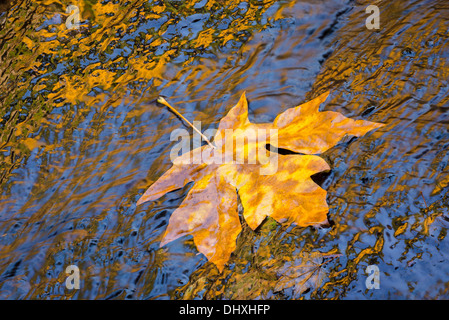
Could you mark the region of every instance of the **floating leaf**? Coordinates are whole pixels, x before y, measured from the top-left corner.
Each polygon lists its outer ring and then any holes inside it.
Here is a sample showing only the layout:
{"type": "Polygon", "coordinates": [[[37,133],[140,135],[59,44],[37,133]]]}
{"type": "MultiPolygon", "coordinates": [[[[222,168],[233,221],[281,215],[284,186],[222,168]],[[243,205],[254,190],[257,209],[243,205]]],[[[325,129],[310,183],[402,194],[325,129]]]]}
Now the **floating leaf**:
{"type": "Polygon", "coordinates": [[[256,229],[268,215],[279,222],[294,223],[299,226],[321,225],[327,223],[328,206],[326,200],[326,192],[311,179],[311,175],[331,169],[325,161],[314,154],[323,152],[335,145],[346,135],[361,136],[371,130],[382,126],[382,124],[361,120],[351,120],[336,112],[319,112],[318,107],[327,97],[329,93],[325,93],[313,100],[294,108],[288,109],[277,117],[273,123],[254,124],[248,120],[248,106],[245,94],[220,122],[213,140],[214,146],[206,145],[195,149],[176,158],[173,162],[173,166],[152,185],[139,200],[137,204],[158,199],[168,192],[181,188],[190,182],[195,182],[180,207],[173,212],[161,243],[164,245],[182,236],[192,235],[198,250],[202,253],[222,271],[235,247],[236,239],[241,230],[237,208],[237,193],[244,209],[243,217],[252,229],[256,229]],[[267,149],[267,145],[303,154],[283,155],[267,149]]]}

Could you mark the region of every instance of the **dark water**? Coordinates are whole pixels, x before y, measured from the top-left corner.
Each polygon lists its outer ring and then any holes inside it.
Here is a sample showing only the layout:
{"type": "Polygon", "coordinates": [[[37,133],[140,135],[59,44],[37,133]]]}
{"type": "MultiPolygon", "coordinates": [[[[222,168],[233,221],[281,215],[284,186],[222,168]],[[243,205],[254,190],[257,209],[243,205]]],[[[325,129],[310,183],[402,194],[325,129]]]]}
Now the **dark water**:
{"type": "Polygon", "coordinates": [[[24,1],[0,6],[0,255],[0,299],[247,299],[325,299],[422,299],[449,298],[448,238],[449,125],[449,5],[446,0],[436,1],[261,1],[201,0],[185,1],[75,1],[81,12],[82,24],[79,31],[65,29],[67,1],[24,1]],[[333,148],[323,155],[333,169],[329,175],[317,178],[328,193],[330,227],[322,229],[287,227],[268,221],[256,233],[245,225],[237,243],[237,248],[222,274],[197,251],[191,238],[181,238],[161,249],[158,243],[172,212],[180,204],[189,186],[136,208],[136,202],[148,186],[170,168],[170,132],[185,125],[173,114],[153,101],[162,94],[187,118],[202,122],[202,129],[216,128],[219,121],[245,90],[250,103],[250,121],[269,122],[283,111],[328,90],[332,92],[322,109],[338,111],[349,117],[385,123],[386,127],[333,148]],[[380,7],[380,30],[367,30],[365,8],[372,3],[380,7]],[[81,278],[79,291],[66,289],[67,266],[78,265],[81,278]],[[376,265],[380,272],[380,289],[366,289],[367,265],[376,265]],[[322,265],[304,284],[303,265],[322,265]]]}

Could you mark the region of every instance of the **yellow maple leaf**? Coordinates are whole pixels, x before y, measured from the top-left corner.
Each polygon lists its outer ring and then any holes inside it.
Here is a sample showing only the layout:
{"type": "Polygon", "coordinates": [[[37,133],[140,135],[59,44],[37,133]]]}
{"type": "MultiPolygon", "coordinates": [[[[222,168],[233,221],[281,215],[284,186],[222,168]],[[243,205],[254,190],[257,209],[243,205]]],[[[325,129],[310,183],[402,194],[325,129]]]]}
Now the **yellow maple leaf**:
{"type": "Polygon", "coordinates": [[[314,154],[323,152],[335,145],[346,135],[359,136],[383,125],[378,123],[362,120],[352,120],[336,112],[319,112],[318,107],[328,96],[328,92],[298,107],[288,109],[277,117],[273,123],[252,124],[248,119],[248,108],[246,96],[242,95],[239,101],[220,122],[218,129],[213,139],[213,145],[207,145],[197,148],[174,159],[173,166],[152,185],[147,190],[137,203],[155,200],[169,192],[183,187],[190,182],[195,182],[183,202],[173,213],[162,239],[161,246],[185,235],[192,235],[198,250],[202,253],[222,271],[231,254],[235,250],[237,237],[241,230],[238,212],[238,195],[243,207],[243,217],[252,229],[256,229],[268,215],[279,222],[294,223],[300,226],[319,225],[327,222],[328,205],[326,201],[326,192],[311,179],[311,175],[331,169],[325,160],[314,154]],[[272,148],[268,151],[266,145],[293,151],[302,154],[277,154],[272,148]]]}

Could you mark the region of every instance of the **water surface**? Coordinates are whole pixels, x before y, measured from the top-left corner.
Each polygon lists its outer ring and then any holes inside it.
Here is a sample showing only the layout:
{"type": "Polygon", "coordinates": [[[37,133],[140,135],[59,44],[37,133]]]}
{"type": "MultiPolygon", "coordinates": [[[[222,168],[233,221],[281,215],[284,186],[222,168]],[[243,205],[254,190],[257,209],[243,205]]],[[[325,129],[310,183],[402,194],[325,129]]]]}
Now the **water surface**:
{"type": "Polygon", "coordinates": [[[234,1],[230,0],[156,1],[77,1],[83,23],[78,31],[65,28],[67,1],[24,1],[0,9],[0,299],[270,299],[399,299],[448,298],[449,273],[447,229],[448,225],[449,121],[448,75],[449,41],[449,4],[443,0],[386,2],[346,1],[234,1]],[[237,248],[222,274],[197,251],[191,237],[184,237],[160,249],[159,242],[172,212],[178,207],[189,190],[189,186],[136,208],[136,202],[149,185],[170,168],[171,131],[185,127],[178,117],[154,101],[161,94],[188,119],[202,122],[202,129],[214,128],[245,90],[248,98],[251,122],[272,122],[277,115],[330,89],[332,93],[321,109],[337,111],[348,117],[386,123],[384,127],[361,138],[343,143],[322,155],[333,169],[330,174],[317,178],[328,193],[330,227],[321,229],[288,227],[268,221],[256,232],[245,226],[237,241],[237,248]],[[80,290],[67,290],[65,268],[70,265],[78,265],[81,275],[80,290]],[[369,3],[380,7],[380,30],[368,30],[365,25],[369,3]],[[377,265],[380,271],[380,290],[368,289],[365,284],[367,265],[377,265]],[[303,270],[324,263],[305,284],[303,270]]]}

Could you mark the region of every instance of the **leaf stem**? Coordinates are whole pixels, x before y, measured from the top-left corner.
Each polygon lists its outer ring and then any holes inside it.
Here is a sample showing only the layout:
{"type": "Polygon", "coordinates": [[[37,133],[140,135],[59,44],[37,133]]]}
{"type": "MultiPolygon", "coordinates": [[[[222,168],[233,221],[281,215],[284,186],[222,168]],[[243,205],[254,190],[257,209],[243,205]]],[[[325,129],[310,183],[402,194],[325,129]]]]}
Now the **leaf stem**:
{"type": "Polygon", "coordinates": [[[215,149],[215,146],[212,145],[208,138],[204,135],[188,120],[174,108],[162,97],[159,97],[156,101],[166,106],[177,115],[193,128],[208,144],[208,145],[214,149],[215,149]]]}

